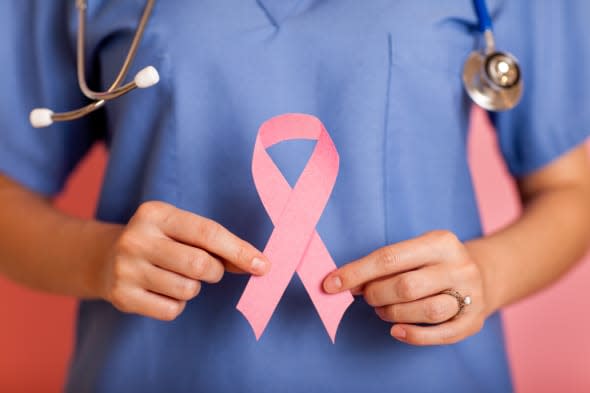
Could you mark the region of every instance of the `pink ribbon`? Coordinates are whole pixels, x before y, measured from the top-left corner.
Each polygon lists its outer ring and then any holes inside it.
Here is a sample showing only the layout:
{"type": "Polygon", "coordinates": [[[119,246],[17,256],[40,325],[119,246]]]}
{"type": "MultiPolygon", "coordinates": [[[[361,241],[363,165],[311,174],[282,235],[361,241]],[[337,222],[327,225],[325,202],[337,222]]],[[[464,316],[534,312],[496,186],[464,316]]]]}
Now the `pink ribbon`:
{"type": "Polygon", "coordinates": [[[270,272],[263,276],[250,278],[237,307],[251,325],[258,341],[296,270],[332,341],[335,341],[336,331],[344,313],[353,300],[350,291],[329,295],[322,290],[322,281],[329,273],[337,268],[315,228],[334,186],[339,166],[339,156],[332,140],[320,120],[313,116],[302,114],[285,114],[270,119],[260,127],[255,144],[252,165],[253,179],[262,202],[275,227],[264,250],[264,255],[273,263],[270,272]],[[318,140],[314,150],[294,188],[290,186],[265,149],[275,144],[292,139],[305,139],[318,140]]]}

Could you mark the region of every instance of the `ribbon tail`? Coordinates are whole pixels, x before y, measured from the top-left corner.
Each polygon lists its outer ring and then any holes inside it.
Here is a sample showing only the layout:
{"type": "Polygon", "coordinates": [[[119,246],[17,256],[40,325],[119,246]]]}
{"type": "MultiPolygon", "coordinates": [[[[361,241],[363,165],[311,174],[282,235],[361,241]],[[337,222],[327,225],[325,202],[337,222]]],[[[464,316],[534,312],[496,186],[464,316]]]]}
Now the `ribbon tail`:
{"type": "Polygon", "coordinates": [[[261,291],[257,288],[263,288],[262,283],[256,283],[256,278],[252,277],[249,282],[236,307],[242,314],[248,322],[252,329],[256,339],[259,340],[263,333],[275,309],[273,308],[269,310],[268,307],[260,307],[260,302],[256,300],[266,295],[265,291],[261,291]]]}
{"type": "Polygon", "coordinates": [[[308,293],[313,303],[332,342],[335,343],[336,335],[339,325],[348,307],[353,303],[354,299],[350,291],[343,292],[336,294],[327,294],[323,289],[323,280],[328,274],[337,268],[334,262],[317,232],[314,232],[308,248],[297,270],[302,282],[308,293]]]}
{"type": "MultiPolygon", "coordinates": [[[[275,270],[264,276],[255,276],[251,277],[236,307],[244,316],[249,323],[253,330],[256,340],[259,340],[270,320],[289,282],[292,273],[281,274],[275,270]],[[280,279],[286,276],[288,279],[280,279]]],[[[278,264],[271,269],[280,268],[281,264],[278,264]]]]}
{"type": "MultiPolygon", "coordinates": [[[[294,236],[287,230],[274,230],[264,251],[265,256],[272,262],[271,269],[265,276],[252,276],[249,281],[236,307],[242,313],[253,329],[257,341],[264,331],[287,287],[306,248],[306,244],[309,240],[309,234],[300,233],[294,236]]],[[[281,228],[290,228],[288,224],[281,228]]]]}

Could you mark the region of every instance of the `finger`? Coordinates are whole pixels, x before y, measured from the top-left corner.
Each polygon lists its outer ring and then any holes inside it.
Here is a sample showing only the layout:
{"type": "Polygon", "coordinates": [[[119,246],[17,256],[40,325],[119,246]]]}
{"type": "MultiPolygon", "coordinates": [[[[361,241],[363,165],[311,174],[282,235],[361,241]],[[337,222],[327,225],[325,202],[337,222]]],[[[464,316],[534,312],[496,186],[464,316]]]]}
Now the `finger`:
{"type": "Polygon", "coordinates": [[[463,339],[480,331],[483,326],[483,319],[473,318],[461,313],[459,316],[447,322],[438,325],[426,326],[422,326],[411,324],[395,324],[391,329],[391,335],[401,341],[411,344],[420,346],[431,345],[443,345],[455,343],[463,339]]]}
{"type": "Polygon", "coordinates": [[[247,242],[236,236],[215,221],[178,209],[172,208],[168,215],[160,222],[162,231],[168,236],[186,244],[201,248],[226,260],[238,268],[253,274],[260,275],[265,274],[270,268],[270,263],[261,252],[247,242]]]}
{"type": "Polygon", "coordinates": [[[372,306],[376,307],[412,301],[434,295],[444,290],[455,286],[456,283],[451,280],[450,274],[450,270],[456,267],[456,265],[442,264],[436,264],[371,282],[365,286],[364,297],[367,303],[372,306]]]}
{"type": "Polygon", "coordinates": [[[423,323],[436,324],[444,322],[454,317],[459,310],[458,302],[453,297],[443,294],[434,296],[407,303],[394,304],[376,308],[377,315],[383,320],[389,322],[414,324],[419,323],[423,323]]]}
{"type": "Polygon", "coordinates": [[[384,247],[360,259],[350,263],[331,273],[324,281],[324,288],[326,292],[333,293],[347,290],[385,276],[396,274],[415,269],[422,266],[439,262],[451,262],[460,258],[464,257],[461,244],[453,233],[445,231],[435,231],[423,235],[419,237],[384,247]]]}
{"type": "Polygon", "coordinates": [[[113,304],[120,310],[129,313],[134,313],[160,320],[167,321],[172,321],[181,314],[185,307],[186,302],[176,300],[138,288],[132,288],[127,292],[123,301],[113,304]]]}
{"type": "Polygon", "coordinates": [[[238,268],[230,263],[226,261],[223,261],[225,270],[228,272],[236,274],[244,274],[249,273],[243,270],[238,268]]]}
{"type": "Polygon", "coordinates": [[[140,284],[143,288],[152,292],[166,296],[176,300],[185,301],[189,300],[197,296],[201,288],[201,282],[160,268],[151,264],[145,263],[142,269],[143,275],[140,284]]]}
{"type": "Polygon", "coordinates": [[[351,288],[350,291],[353,296],[356,296],[363,295],[364,287],[362,286],[356,286],[358,287],[351,288]]]}
{"type": "Polygon", "coordinates": [[[222,278],[225,270],[222,261],[201,249],[193,247],[164,238],[153,240],[150,258],[150,262],[164,269],[181,274],[189,278],[210,283],[218,283],[222,278]]]}

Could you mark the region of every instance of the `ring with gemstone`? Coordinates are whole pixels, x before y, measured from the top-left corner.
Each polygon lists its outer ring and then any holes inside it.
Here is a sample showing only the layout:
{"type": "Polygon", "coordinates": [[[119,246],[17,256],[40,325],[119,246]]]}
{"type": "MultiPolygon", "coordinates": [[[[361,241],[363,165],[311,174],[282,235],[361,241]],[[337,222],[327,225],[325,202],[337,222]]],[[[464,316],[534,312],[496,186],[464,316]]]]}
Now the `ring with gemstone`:
{"type": "Polygon", "coordinates": [[[453,296],[457,301],[459,309],[455,315],[456,316],[461,313],[466,305],[470,305],[472,302],[471,296],[467,295],[468,296],[463,296],[457,291],[453,289],[448,289],[441,292],[443,294],[447,294],[453,296]]]}

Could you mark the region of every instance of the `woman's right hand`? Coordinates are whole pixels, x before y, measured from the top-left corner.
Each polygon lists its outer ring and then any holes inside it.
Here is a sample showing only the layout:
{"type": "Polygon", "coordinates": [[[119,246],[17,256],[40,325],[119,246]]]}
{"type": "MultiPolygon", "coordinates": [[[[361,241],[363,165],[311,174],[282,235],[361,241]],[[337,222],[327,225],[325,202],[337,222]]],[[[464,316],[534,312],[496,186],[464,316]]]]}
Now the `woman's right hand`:
{"type": "Polygon", "coordinates": [[[191,213],[162,202],[147,202],[142,204],[127,225],[123,227],[112,248],[101,273],[101,296],[123,312],[135,313],[161,320],[174,320],[183,310],[187,301],[197,296],[201,288],[201,282],[216,283],[222,279],[225,270],[240,271],[257,275],[264,275],[270,268],[270,263],[261,252],[247,242],[239,238],[214,221],[191,213]]]}

